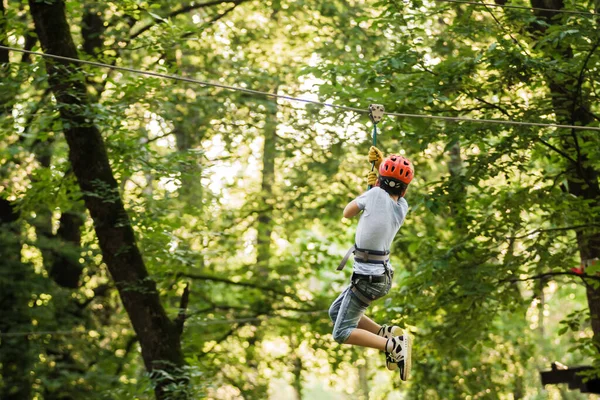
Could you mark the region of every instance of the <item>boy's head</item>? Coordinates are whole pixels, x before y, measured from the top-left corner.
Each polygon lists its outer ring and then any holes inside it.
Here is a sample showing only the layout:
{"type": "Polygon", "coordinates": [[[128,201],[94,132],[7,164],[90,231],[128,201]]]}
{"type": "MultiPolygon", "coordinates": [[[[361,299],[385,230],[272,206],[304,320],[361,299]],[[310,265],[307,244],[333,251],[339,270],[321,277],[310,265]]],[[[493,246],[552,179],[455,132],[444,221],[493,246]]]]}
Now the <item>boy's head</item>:
{"type": "Polygon", "coordinates": [[[381,162],[379,169],[379,186],[384,190],[391,195],[403,197],[409,184],[412,180],[414,176],[414,170],[411,162],[403,156],[397,155],[390,155],[381,162]]]}

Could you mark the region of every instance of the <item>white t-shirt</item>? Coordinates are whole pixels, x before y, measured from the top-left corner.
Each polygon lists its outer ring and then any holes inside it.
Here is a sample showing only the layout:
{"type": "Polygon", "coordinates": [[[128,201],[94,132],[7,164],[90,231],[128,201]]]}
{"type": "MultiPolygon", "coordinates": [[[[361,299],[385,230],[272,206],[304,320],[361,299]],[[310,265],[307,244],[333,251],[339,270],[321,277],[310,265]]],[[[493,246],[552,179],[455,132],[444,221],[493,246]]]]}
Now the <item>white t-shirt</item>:
{"type": "MultiPolygon", "coordinates": [[[[408,211],[408,204],[402,196],[396,203],[389,194],[379,187],[372,188],[355,199],[359,209],[363,210],[358,223],[355,238],[355,244],[359,249],[363,249],[381,251],[389,251],[392,241],[399,229],[402,225],[408,211]]],[[[385,269],[382,264],[363,263],[355,261],[353,267],[355,272],[359,274],[372,275],[380,275],[384,273],[385,269]]]]}

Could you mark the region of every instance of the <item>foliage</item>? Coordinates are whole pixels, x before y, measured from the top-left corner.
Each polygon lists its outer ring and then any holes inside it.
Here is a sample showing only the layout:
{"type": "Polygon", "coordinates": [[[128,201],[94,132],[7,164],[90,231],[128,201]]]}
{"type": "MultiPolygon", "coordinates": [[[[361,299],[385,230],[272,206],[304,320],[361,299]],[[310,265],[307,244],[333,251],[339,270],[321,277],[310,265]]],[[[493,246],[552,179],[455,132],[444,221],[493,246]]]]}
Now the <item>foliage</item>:
{"type": "MultiPolygon", "coordinates": [[[[376,321],[401,324],[415,334],[413,379],[407,385],[381,371],[382,355],[332,343],[327,308],[346,283],[347,276],[335,272],[335,266],[353,239],[355,221],[340,220],[342,207],[364,189],[370,125],[365,116],[314,105],[85,66],[77,68],[94,102],[78,111],[101,130],[120,193],[97,186],[92,194],[110,202],[123,198],[144,260],[170,318],[186,312],[182,344],[189,382],[167,386],[173,398],[184,392],[191,398],[312,398],[323,392],[366,398],[465,399],[580,398],[576,393],[540,386],[538,372],[552,363],[599,365],[586,291],[598,285],[593,268],[582,277],[571,272],[598,237],[600,146],[597,132],[484,123],[385,117],[378,145],[387,153],[401,151],[414,161],[417,175],[406,196],[412,209],[392,248],[396,277],[393,293],[371,309],[376,321]],[[191,283],[190,303],[181,311],[180,301],[187,283],[191,283]]],[[[550,19],[530,11],[436,2],[275,1],[263,3],[246,0],[213,4],[131,1],[67,1],[67,15],[82,58],[280,94],[310,98],[365,109],[371,103],[384,104],[388,112],[599,126],[594,73],[599,62],[596,18],[564,14],[550,19]]],[[[15,309],[2,317],[10,331],[32,332],[17,342],[25,346],[23,369],[31,378],[31,398],[151,398],[155,380],[173,381],[166,370],[150,378],[140,357],[140,347],[102,256],[91,219],[85,211],[80,190],[71,168],[56,98],[50,92],[42,59],[11,52],[8,67],[3,69],[0,122],[0,197],[18,209],[19,251],[19,275],[9,263],[0,263],[1,298],[13,287],[15,309]],[[75,287],[65,287],[57,278],[56,259],[78,271],[75,287]],[[81,234],[77,241],[63,234],[68,227],[81,234]]],[[[11,46],[38,49],[27,3],[9,0],[6,5],[0,38],[11,46]]],[[[2,337],[1,360],[15,340],[2,337]]],[[[10,382],[3,376],[0,393],[8,393],[10,382]]]]}

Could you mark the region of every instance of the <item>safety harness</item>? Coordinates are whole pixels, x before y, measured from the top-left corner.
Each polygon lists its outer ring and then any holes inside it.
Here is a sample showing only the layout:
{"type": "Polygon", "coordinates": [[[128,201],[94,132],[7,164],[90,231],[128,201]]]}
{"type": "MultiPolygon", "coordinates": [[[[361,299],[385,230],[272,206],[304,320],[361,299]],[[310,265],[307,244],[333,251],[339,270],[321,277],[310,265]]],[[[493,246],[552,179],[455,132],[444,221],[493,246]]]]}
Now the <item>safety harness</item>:
{"type": "Polygon", "coordinates": [[[390,251],[381,251],[362,249],[359,248],[354,244],[347,252],[341,262],[337,268],[338,271],[341,271],[346,265],[351,254],[354,254],[356,261],[364,263],[381,264],[387,269],[387,265],[389,261],[390,251]]]}
{"type": "Polygon", "coordinates": [[[362,249],[359,248],[354,244],[347,252],[337,269],[339,271],[345,267],[351,254],[354,254],[355,261],[364,263],[379,264],[383,265],[385,270],[384,275],[366,275],[353,273],[351,279],[351,291],[363,302],[368,305],[373,301],[359,290],[355,283],[362,279],[367,280],[371,283],[380,283],[385,282],[387,278],[391,282],[393,275],[393,271],[388,267],[390,252],[388,251],[381,251],[362,249]]]}

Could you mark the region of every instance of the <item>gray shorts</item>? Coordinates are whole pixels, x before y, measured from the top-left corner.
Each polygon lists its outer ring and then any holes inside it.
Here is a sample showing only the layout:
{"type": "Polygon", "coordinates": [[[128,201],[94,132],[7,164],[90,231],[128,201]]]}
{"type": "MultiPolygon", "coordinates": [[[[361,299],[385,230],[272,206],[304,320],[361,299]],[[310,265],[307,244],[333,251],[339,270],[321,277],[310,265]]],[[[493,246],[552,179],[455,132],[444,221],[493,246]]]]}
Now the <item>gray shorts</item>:
{"type": "MultiPolygon", "coordinates": [[[[359,299],[351,290],[352,285],[349,285],[330,306],[329,313],[330,318],[334,322],[333,337],[336,342],[341,343],[346,342],[352,331],[357,328],[359,322],[362,316],[368,307],[368,305],[359,299]]],[[[360,279],[356,281],[357,289],[365,296],[373,301],[385,296],[390,290],[392,281],[388,276],[385,282],[375,283],[369,283],[369,281],[364,279],[360,279]]]]}

